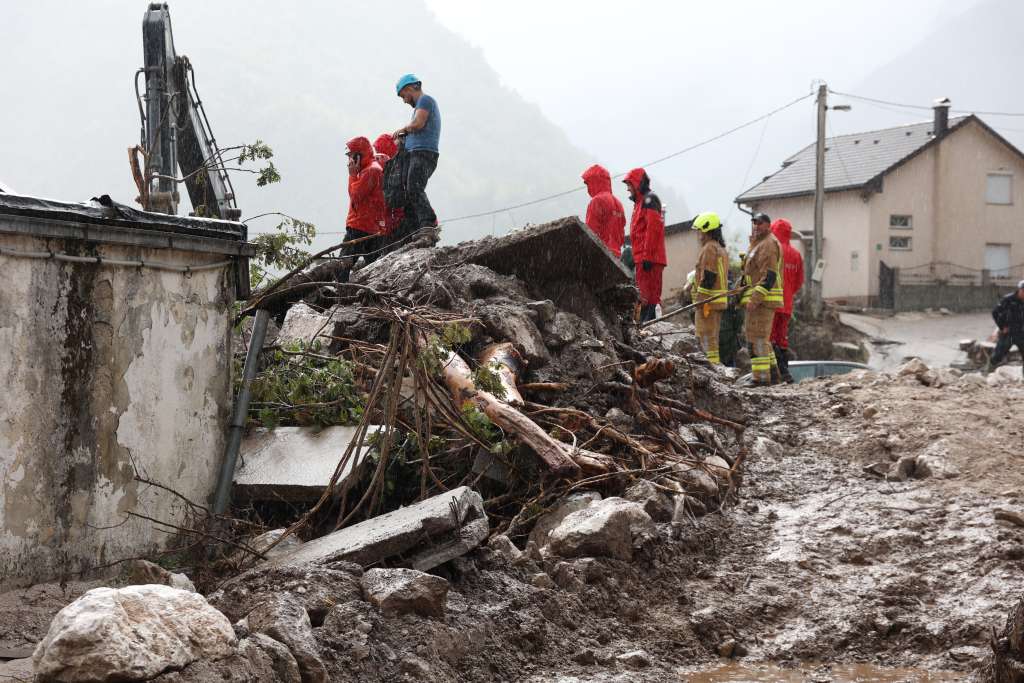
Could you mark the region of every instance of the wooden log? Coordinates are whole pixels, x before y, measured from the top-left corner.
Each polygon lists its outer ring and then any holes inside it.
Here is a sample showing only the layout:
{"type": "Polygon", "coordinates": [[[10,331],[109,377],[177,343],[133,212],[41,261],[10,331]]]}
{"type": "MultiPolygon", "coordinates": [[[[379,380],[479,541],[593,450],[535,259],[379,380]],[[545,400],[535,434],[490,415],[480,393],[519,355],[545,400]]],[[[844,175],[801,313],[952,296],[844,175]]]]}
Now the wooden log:
{"type": "Polygon", "coordinates": [[[479,354],[478,361],[482,366],[491,366],[498,376],[500,382],[505,391],[505,401],[511,405],[519,407],[526,403],[517,387],[518,377],[525,364],[511,342],[504,342],[490,345],[479,354]]]}
{"type": "MultiPolygon", "coordinates": [[[[473,382],[472,373],[467,363],[453,351],[447,351],[442,359],[442,378],[457,406],[461,407],[466,401],[470,401],[498,426],[506,432],[515,436],[536,453],[539,458],[557,475],[573,477],[580,473],[580,467],[569,454],[570,448],[555,440],[533,421],[510,405],[499,400],[488,392],[477,390],[473,382]]],[[[420,347],[427,347],[422,339],[420,347]]]]}

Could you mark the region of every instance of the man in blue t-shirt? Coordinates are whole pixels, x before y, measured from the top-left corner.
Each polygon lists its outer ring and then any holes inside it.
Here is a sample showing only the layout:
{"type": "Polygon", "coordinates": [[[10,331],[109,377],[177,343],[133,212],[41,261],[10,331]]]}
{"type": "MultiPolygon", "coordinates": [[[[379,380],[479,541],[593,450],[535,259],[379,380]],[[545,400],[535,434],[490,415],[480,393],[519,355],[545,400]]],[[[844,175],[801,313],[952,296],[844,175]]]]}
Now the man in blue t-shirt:
{"type": "Polygon", "coordinates": [[[407,104],[415,109],[411,123],[393,133],[395,138],[404,138],[404,150],[407,155],[404,177],[407,196],[407,212],[411,212],[416,228],[436,228],[437,217],[426,195],[426,186],[437,165],[439,154],[439,141],[441,129],[441,115],[436,100],[423,92],[421,80],[415,74],[406,74],[400,78],[396,86],[397,95],[407,104]]]}

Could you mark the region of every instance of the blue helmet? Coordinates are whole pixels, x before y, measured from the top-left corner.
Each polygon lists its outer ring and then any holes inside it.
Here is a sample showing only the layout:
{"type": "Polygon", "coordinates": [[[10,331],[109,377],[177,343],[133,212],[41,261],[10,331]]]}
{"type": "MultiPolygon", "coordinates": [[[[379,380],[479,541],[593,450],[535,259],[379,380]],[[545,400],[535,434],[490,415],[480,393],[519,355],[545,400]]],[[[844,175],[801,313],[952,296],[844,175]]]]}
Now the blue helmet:
{"type": "Polygon", "coordinates": [[[408,73],[402,76],[401,76],[396,85],[396,94],[400,93],[403,88],[412,84],[421,83],[421,79],[413,73],[408,73]]]}

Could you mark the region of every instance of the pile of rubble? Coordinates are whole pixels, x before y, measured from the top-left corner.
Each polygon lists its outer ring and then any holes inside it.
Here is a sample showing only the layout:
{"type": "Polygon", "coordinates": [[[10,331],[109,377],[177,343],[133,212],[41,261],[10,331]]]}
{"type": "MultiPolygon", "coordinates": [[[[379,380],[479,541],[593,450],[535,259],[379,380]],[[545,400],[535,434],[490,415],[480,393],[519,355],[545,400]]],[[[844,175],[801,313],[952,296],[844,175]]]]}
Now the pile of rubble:
{"type": "Polygon", "coordinates": [[[453,247],[402,249],[354,273],[351,284],[305,288],[305,302],[293,302],[264,356],[264,373],[300,357],[320,362],[343,360],[365,399],[358,425],[257,431],[235,479],[245,506],[287,501],[293,516],[284,527],[255,538],[238,537],[218,566],[221,575],[197,577],[209,600],[182,587],[149,585],[94,589],[60,613],[34,654],[35,671],[45,680],[275,681],[518,680],[533,668],[565,661],[643,669],[654,655],[616,644],[636,605],[660,581],[672,592],[676,572],[685,571],[687,550],[704,544],[722,520],[713,514],[735,497],[746,453],[776,446],[744,427],[752,396],[731,388],[729,376],[706,364],[691,333],[668,322],[640,331],[631,321],[637,294],[628,274],[586,227],[574,218],[453,247]],[[296,481],[268,482],[268,473],[284,473],[296,481]]]}

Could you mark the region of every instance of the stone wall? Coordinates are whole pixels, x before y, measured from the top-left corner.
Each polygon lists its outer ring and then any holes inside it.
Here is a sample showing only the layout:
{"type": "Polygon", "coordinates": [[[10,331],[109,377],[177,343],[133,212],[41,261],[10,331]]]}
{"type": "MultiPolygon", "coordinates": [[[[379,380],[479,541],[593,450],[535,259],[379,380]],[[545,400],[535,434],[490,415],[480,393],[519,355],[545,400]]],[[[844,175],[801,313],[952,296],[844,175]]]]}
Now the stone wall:
{"type": "MultiPolygon", "coordinates": [[[[66,577],[165,546],[171,536],[148,522],[125,514],[132,511],[177,524],[185,520],[184,504],[168,492],[137,482],[136,473],[171,488],[204,505],[214,488],[230,412],[230,342],[234,279],[233,265],[188,274],[151,268],[31,258],[2,251],[56,252],[113,259],[169,262],[195,266],[226,261],[225,253],[189,248],[152,248],[136,244],[15,234],[0,214],[0,268],[5,280],[0,292],[0,443],[0,588],[66,577]]],[[[89,228],[101,236],[103,228],[89,228]]]]}

